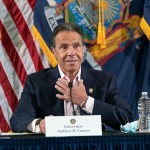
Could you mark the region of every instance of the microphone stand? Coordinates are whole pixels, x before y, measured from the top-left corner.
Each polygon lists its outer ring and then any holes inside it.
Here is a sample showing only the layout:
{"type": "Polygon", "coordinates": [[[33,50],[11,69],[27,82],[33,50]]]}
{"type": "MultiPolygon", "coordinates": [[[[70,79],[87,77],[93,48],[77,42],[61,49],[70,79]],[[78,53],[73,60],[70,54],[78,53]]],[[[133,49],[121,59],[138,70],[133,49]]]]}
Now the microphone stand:
{"type": "Polygon", "coordinates": [[[68,86],[70,90],[70,97],[71,103],[73,110],[73,112],[72,112],[74,116],[76,116],[76,112],[74,108],[74,104],[72,98],[72,89],[73,85],[71,81],[70,83],[69,81],[68,86]]]}

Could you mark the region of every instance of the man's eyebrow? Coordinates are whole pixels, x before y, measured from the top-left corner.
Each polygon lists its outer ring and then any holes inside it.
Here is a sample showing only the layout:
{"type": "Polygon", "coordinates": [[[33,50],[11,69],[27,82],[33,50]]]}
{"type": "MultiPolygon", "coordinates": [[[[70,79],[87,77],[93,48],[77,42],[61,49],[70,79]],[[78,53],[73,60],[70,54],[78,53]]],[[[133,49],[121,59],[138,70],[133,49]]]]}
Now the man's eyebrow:
{"type": "Polygon", "coordinates": [[[60,46],[66,46],[70,44],[64,43],[60,43],[60,46]]]}
{"type": "Polygon", "coordinates": [[[80,45],[83,44],[79,42],[75,42],[71,44],[69,43],[60,43],[60,46],[67,46],[72,45],[76,45],[76,44],[80,45]]]}
{"type": "Polygon", "coordinates": [[[79,45],[79,46],[83,44],[80,42],[76,42],[71,45],[79,45]]]}
{"type": "Polygon", "coordinates": [[[72,44],[81,44],[81,42],[75,42],[72,44]]]}

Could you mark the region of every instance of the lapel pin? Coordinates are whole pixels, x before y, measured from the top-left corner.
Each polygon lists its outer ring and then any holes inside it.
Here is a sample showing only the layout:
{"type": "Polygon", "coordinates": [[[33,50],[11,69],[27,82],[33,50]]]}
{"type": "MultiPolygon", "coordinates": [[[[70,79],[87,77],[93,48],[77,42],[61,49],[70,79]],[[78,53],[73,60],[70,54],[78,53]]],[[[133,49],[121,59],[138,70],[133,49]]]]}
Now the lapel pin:
{"type": "Polygon", "coordinates": [[[89,93],[93,93],[93,88],[90,88],[89,91],[89,93]]]}

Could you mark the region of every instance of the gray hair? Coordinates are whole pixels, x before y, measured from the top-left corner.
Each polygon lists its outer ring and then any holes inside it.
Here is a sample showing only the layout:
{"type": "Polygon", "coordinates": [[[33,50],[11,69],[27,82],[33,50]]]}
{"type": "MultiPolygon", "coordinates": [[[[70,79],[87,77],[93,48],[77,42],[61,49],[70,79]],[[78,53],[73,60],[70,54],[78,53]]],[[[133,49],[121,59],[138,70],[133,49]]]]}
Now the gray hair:
{"type": "Polygon", "coordinates": [[[81,29],[79,29],[81,28],[76,25],[72,23],[63,23],[61,24],[60,24],[54,28],[54,30],[51,37],[51,45],[54,49],[55,45],[56,47],[55,43],[56,45],[55,40],[56,36],[59,32],[66,31],[72,31],[76,32],[80,35],[82,40],[82,44],[84,45],[84,35],[81,29]]]}

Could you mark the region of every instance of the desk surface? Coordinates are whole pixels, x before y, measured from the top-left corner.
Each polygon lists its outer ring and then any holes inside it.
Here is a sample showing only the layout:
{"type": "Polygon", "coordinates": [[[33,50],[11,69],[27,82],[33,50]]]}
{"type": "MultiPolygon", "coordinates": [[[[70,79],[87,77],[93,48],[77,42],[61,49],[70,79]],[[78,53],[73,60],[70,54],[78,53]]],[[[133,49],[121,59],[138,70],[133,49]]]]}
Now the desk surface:
{"type": "Polygon", "coordinates": [[[109,149],[107,150],[116,149],[124,149],[122,150],[129,149],[133,149],[137,150],[141,149],[141,150],[145,149],[149,149],[150,145],[150,134],[148,133],[135,133],[131,134],[115,133],[103,133],[103,136],[96,136],[76,137],[58,137],[46,138],[45,135],[40,134],[32,135],[24,135],[0,136],[0,150],[3,149],[43,149],[51,149],[74,150],[87,150],[85,149],[92,150],[96,150],[96,149],[100,150],[109,149]]]}

